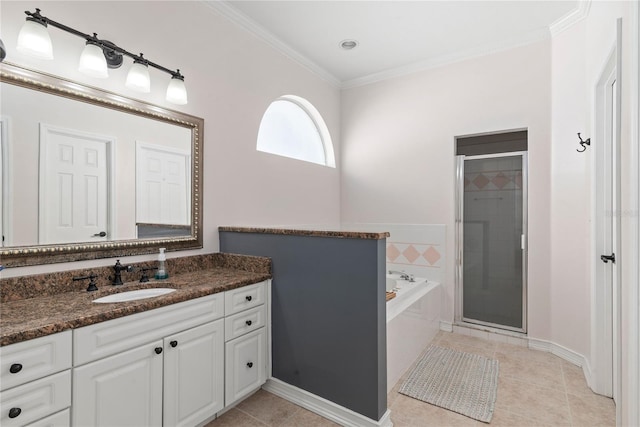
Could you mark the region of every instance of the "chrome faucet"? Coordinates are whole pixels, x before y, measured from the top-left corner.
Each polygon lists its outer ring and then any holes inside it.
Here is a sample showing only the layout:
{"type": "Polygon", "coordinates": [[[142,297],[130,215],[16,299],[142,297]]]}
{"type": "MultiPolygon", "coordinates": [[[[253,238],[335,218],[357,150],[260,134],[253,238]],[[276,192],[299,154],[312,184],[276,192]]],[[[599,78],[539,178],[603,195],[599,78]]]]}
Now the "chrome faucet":
{"type": "Polygon", "coordinates": [[[403,272],[399,271],[390,270],[389,269],[388,274],[399,274],[401,279],[404,280],[406,280],[410,282],[414,282],[414,275],[406,273],[407,272],[401,271],[403,272]]]}

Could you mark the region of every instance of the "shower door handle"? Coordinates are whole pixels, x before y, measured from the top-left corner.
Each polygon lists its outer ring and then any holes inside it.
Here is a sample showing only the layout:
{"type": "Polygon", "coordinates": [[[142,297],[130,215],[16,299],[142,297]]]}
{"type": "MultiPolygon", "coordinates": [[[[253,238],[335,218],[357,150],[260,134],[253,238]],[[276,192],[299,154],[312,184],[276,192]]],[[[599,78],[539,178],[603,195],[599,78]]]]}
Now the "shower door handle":
{"type": "Polygon", "coordinates": [[[608,261],[612,261],[610,262],[615,263],[615,253],[610,254],[612,255],[602,255],[600,256],[601,260],[605,263],[608,263],[608,261]]]}

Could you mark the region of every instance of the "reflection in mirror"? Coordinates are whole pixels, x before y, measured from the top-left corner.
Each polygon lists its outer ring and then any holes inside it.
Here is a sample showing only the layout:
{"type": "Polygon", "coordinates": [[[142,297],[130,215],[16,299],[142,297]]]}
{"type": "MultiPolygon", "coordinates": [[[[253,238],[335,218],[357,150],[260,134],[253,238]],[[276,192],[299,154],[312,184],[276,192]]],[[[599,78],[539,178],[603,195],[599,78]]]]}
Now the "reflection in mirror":
{"type": "Polygon", "coordinates": [[[154,252],[159,245],[174,249],[201,247],[199,181],[200,142],[203,124],[202,119],[153,106],[4,63],[1,67],[0,142],[0,229],[3,237],[1,254],[4,265],[27,265],[125,254],[119,248],[130,254],[154,252]],[[28,260],[27,254],[66,254],[62,260],[52,260],[50,256],[33,256],[28,260]]]}

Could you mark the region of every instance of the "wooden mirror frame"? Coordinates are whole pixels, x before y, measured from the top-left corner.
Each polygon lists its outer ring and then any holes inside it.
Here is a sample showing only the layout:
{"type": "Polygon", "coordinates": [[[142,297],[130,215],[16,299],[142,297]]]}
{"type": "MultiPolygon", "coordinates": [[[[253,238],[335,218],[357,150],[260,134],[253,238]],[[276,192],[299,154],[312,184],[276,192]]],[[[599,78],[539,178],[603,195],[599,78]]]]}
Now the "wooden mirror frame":
{"type": "Polygon", "coordinates": [[[93,243],[54,244],[10,247],[0,247],[0,263],[5,267],[15,267],[67,262],[155,253],[161,246],[170,251],[198,249],[203,247],[202,226],[202,175],[201,164],[203,143],[204,119],[125,97],[117,94],[81,84],[52,75],[24,68],[4,61],[0,66],[0,82],[11,84],[139,116],[191,129],[191,146],[192,150],[191,163],[191,235],[184,237],[174,237],[151,239],[140,239],[122,240],[93,243]]]}

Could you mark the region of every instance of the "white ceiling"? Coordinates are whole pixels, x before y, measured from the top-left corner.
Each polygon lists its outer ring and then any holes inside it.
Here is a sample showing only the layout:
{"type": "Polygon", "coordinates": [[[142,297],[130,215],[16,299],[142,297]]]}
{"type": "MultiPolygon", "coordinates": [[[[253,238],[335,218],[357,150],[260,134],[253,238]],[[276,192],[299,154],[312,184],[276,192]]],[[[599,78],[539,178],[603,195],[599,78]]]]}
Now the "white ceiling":
{"type": "Polygon", "coordinates": [[[576,1],[311,1],[237,1],[208,1],[210,5],[232,20],[253,32],[269,43],[337,85],[354,86],[466,58],[533,42],[549,37],[549,27],[579,14],[582,2],[576,1]],[[343,39],[356,39],[361,44],[351,51],[342,50],[339,45],[343,39]]]}

